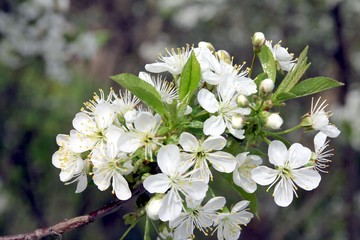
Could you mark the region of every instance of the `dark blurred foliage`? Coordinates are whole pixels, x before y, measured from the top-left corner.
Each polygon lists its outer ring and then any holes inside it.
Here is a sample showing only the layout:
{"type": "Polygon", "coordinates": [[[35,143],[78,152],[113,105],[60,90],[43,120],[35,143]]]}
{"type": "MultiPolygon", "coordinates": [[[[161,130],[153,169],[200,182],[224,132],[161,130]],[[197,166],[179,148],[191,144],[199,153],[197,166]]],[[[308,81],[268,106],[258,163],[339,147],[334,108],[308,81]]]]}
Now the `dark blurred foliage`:
{"type": "MultiPolygon", "coordinates": [[[[109,191],[101,192],[94,186],[89,186],[83,193],[75,194],[75,185],[65,186],[58,178],[59,171],[51,163],[51,156],[57,149],[55,138],[58,133],[68,133],[72,127],[71,121],[83,102],[91,98],[93,92],[99,88],[118,87],[108,80],[110,75],[125,72],[136,74],[143,69],[145,63],[155,61],[158,53],[166,47],[171,48],[208,40],[217,48],[224,49],[233,54],[237,63],[250,62],[252,57],[251,36],[255,31],[262,31],[268,39],[283,40],[283,45],[297,56],[306,45],[310,45],[309,60],[313,63],[306,77],[324,75],[345,82],[346,86],[323,94],[332,103],[343,103],[347,91],[358,79],[360,72],[360,5],[357,0],[338,1],[334,0],[264,0],[260,1],[210,0],[143,1],[139,0],[73,0],[66,18],[82,30],[101,30],[107,33],[107,42],[98,53],[86,63],[73,60],[68,66],[72,71],[72,77],[65,83],[46,78],[42,59],[36,59],[15,70],[0,66],[0,184],[0,235],[23,233],[61,221],[99,208],[114,198],[109,191]]],[[[323,174],[321,185],[314,192],[299,191],[299,197],[289,208],[281,208],[275,205],[271,196],[264,188],[260,188],[260,219],[254,219],[243,230],[241,239],[360,239],[360,228],[359,153],[347,145],[333,140],[330,145],[335,148],[335,155],[328,174],[323,174]]],[[[123,209],[91,224],[64,235],[62,239],[118,239],[126,229],[121,216],[133,209],[133,203],[123,209]]],[[[288,116],[288,121],[298,121],[297,117],[309,110],[310,99],[290,102],[288,108],[295,113],[288,116]]],[[[4,12],[8,12],[21,1],[1,0],[0,6],[4,12]]],[[[300,134],[292,136],[295,141],[301,141],[312,147],[312,139],[300,134]]],[[[127,239],[142,239],[141,226],[129,234],[127,239]]],[[[240,200],[238,196],[229,193],[228,206],[240,200]]],[[[222,188],[225,183],[219,182],[218,189],[222,188]]]]}

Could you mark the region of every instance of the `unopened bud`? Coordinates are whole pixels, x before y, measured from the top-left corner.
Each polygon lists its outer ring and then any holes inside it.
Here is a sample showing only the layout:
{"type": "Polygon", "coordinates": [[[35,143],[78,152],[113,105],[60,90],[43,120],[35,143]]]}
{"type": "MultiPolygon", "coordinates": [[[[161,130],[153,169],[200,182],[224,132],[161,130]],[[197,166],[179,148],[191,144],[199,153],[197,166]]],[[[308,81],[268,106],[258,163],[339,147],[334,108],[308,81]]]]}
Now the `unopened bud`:
{"type": "Polygon", "coordinates": [[[270,94],[273,90],[275,85],[274,84],[273,80],[269,79],[263,79],[265,80],[261,81],[259,89],[260,89],[260,93],[266,96],[270,94]]]}
{"type": "Polygon", "coordinates": [[[249,106],[249,102],[246,96],[242,95],[239,95],[236,100],[239,107],[244,108],[248,107],[249,106]]]}
{"type": "Polygon", "coordinates": [[[279,129],[283,123],[283,120],[278,113],[273,113],[271,114],[267,117],[267,119],[265,125],[267,127],[276,130],[274,129],[279,129]]]}
{"type": "Polygon", "coordinates": [[[201,48],[206,48],[210,50],[211,52],[215,52],[215,48],[210,42],[206,42],[202,41],[198,43],[198,47],[201,48]]]}
{"type": "Polygon", "coordinates": [[[227,63],[227,64],[231,64],[232,60],[230,55],[227,51],[223,50],[219,50],[216,52],[216,56],[220,59],[227,63]]]}
{"type": "Polygon", "coordinates": [[[252,42],[254,49],[258,49],[260,48],[264,45],[266,40],[264,34],[261,32],[255,32],[252,38],[252,42]]]}
{"type": "Polygon", "coordinates": [[[244,117],[241,115],[234,115],[233,117],[232,115],[231,121],[232,127],[235,129],[242,129],[244,127],[245,121],[244,117]]]}
{"type": "Polygon", "coordinates": [[[145,207],[145,210],[148,217],[152,220],[158,220],[159,218],[159,212],[161,205],[162,207],[163,200],[163,196],[159,197],[160,196],[155,196],[153,197],[152,197],[145,207]]]}

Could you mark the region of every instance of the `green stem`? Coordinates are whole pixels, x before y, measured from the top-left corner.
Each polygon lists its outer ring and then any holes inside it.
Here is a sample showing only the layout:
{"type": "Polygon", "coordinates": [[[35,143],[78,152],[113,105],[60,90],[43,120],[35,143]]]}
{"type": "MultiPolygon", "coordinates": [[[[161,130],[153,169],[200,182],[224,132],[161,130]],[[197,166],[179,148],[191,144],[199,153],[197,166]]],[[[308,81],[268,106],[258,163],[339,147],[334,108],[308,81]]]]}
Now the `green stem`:
{"type": "Polygon", "coordinates": [[[272,132],[271,135],[280,135],[289,133],[298,129],[302,128],[302,127],[300,124],[292,128],[279,132],[272,132]]]}
{"type": "Polygon", "coordinates": [[[249,78],[251,78],[252,73],[255,61],[256,57],[256,56],[255,52],[252,59],[252,61],[248,75],[249,78]]]}
{"type": "Polygon", "coordinates": [[[199,112],[193,116],[193,119],[203,116],[209,113],[205,110],[203,110],[199,112]]]}
{"type": "Polygon", "coordinates": [[[140,217],[135,223],[131,224],[121,237],[119,240],[123,240],[127,235],[136,225],[141,219],[140,217]]]}
{"type": "Polygon", "coordinates": [[[264,140],[269,146],[271,142],[267,137],[263,137],[264,140]]]}

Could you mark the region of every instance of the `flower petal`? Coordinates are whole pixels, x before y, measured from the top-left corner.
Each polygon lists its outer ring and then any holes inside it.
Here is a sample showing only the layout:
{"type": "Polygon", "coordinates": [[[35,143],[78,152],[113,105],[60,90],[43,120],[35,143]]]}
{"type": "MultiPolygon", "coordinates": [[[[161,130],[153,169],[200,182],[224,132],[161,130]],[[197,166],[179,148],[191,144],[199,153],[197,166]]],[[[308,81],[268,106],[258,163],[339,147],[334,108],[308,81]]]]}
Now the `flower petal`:
{"type": "Polygon", "coordinates": [[[203,210],[208,211],[215,211],[223,208],[226,202],[226,199],[224,197],[218,196],[220,197],[215,197],[209,200],[202,208],[203,210]]]}
{"type": "Polygon", "coordinates": [[[235,213],[243,210],[250,204],[250,201],[244,200],[242,201],[241,201],[235,204],[232,209],[231,212],[231,213],[235,213]]]}
{"type": "Polygon", "coordinates": [[[74,119],[73,119],[72,123],[74,127],[77,131],[86,135],[91,135],[97,132],[98,130],[95,122],[92,117],[82,112],[80,112],[76,114],[74,119]]]}
{"type": "Polygon", "coordinates": [[[149,177],[144,180],[143,185],[146,190],[151,193],[164,193],[168,190],[170,186],[170,182],[169,178],[165,174],[161,173],[158,174],[149,176],[149,177]]]}
{"type": "Polygon", "coordinates": [[[181,190],[187,195],[191,198],[195,199],[196,200],[202,200],[205,196],[208,189],[208,184],[201,180],[200,180],[189,178],[190,179],[186,179],[186,181],[182,181],[179,185],[181,186],[181,190]]]}
{"type": "Polygon", "coordinates": [[[170,190],[166,195],[164,198],[162,205],[159,211],[159,216],[160,220],[164,221],[171,221],[175,219],[180,215],[182,207],[181,199],[178,198],[177,195],[174,190],[170,190]]]}
{"type": "Polygon", "coordinates": [[[295,169],[301,167],[305,165],[310,161],[311,155],[312,154],[310,149],[307,148],[298,143],[293,143],[295,144],[292,144],[288,151],[289,155],[289,164],[292,169],[295,169]]]}
{"type": "Polygon", "coordinates": [[[274,182],[278,174],[278,171],[275,170],[267,167],[265,166],[259,166],[251,171],[251,176],[254,181],[258,184],[263,185],[263,186],[268,185],[274,182]]]}
{"type": "Polygon", "coordinates": [[[157,123],[157,121],[153,115],[151,113],[147,112],[142,112],[140,113],[139,113],[134,123],[135,129],[141,132],[146,133],[147,133],[154,129],[157,123]]]}
{"type": "Polygon", "coordinates": [[[179,170],[179,166],[181,162],[179,149],[176,145],[172,144],[170,144],[160,148],[160,149],[157,156],[157,162],[159,167],[163,173],[169,176],[174,176],[179,170]]]}
{"type": "Polygon", "coordinates": [[[114,108],[111,104],[107,102],[102,102],[104,103],[99,103],[96,107],[95,111],[94,112],[94,118],[98,129],[103,130],[110,126],[113,122],[115,117],[115,112],[114,108]]]}
{"type": "Polygon", "coordinates": [[[294,178],[293,179],[294,182],[300,187],[305,190],[309,191],[314,189],[317,188],[321,180],[321,175],[316,171],[311,168],[304,168],[296,170],[295,171],[294,169],[292,173],[294,178]]]}
{"type": "Polygon", "coordinates": [[[277,185],[276,183],[275,189],[273,194],[275,202],[278,206],[285,207],[289,206],[291,203],[293,199],[293,187],[290,179],[282,178],[281,179],[277,185]]]}
{"type": "Polygon", "coordinates": [[[140,135],[134,132],[127,132],[125,133],[119,137],[118,144],[118,149],[124,152],[128,153],[132,153],[136,151],[141,145],[141,140],[140,135]]]}
{"type": "Polygon", "coordinates": [[[205,135],[219,136],[220,135],[225,131],[226,126],[221,116],[211,116],[211,117],[207,119],[204,123],[204,126],[203,131],[205,135]]]}
{"type": "Polygon", "coordinates": [[[275,140],[271,142],[268,149],[269,162],[275,165],[276,166],[284,166],[286,162],[288,159],[288,151],[285,145],[285,144],[280,141],[276,140],[275,140]]]}
{"type": "Polygon", "coordinates": [[[187,132],[183,132],[180,136],[179,143],[184,150],[188,152],[196,152],[199,147],[199,143],[195,136],[187,132]]]}
{"type": "Polygon", "coordinates": [[[211,162],[213,167],[218,171],[228,173],[233,172],[236,166],[237,162],[235,157],[229,153],[220,151],[216,152],[207,154],[206,157],[209,162],[211,162]]]}
{"type": "Polygon", "coordinates": [[[219,109],[219,105],[217,100],[216,99],[215,95],[208,90],[206,89],[201,89],[198,94],[197,97],[199,103],[204,109],[210,113],[214,113],[218,111],[219,109]]]}
{"type": "Polygon", "coordinates": [[[340,134],[340,130],[334,125],[329,124],[329,125],[326,126],[321,128],[320,131],[324,133],[329,137],[332,138],[336,138],[340,134]]]}
{"type": "Polygon", "coordinates": [[[321,132],[319,132],[319,133],[315,135],[314,140],[314,144],[316,154],[318,151],[319,153],[319,151],[324,145],[326,141],[327,135],[321,132]]]}
{"type": "Polygon", "coordinates": [[[120,174],[114,174],[113,179],[113,184],[112,182],[113,189],[115,193],[117,198],[121,200],[126,200],[130,198],[132,194],[130,190],[129,186],[125,178],[120,174]]]}
{"type": "Polygon", "coordinates": [[[225,138],[221,136],[210,136],[204,141],[202,145],[206,153],[207,152],[208,152],[216,150],[220,150],[224,148],[227,142],[225,138]]]}

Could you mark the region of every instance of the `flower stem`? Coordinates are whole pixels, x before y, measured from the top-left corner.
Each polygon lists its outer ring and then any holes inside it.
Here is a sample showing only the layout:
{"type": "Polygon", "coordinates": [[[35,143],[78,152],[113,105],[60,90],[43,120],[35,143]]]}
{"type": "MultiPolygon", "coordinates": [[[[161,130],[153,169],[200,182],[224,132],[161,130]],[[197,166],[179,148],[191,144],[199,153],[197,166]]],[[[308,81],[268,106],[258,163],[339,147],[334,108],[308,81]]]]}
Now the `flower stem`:
{"type": "Polygon", "coordinates": [[[299,125],[296,126],[292,128],[279,132],[272,132],[271,135],[280,135],[289,133],[301,128],[303,127],[299,124],[299,125]]]}
{"type": "Polygon", "coordinates": [[[248,77],[251,78],[252,73],[255,61],[256,57],[256,55],[254,52],[253,56],[250,68],[248,73],[248,77]]]}

